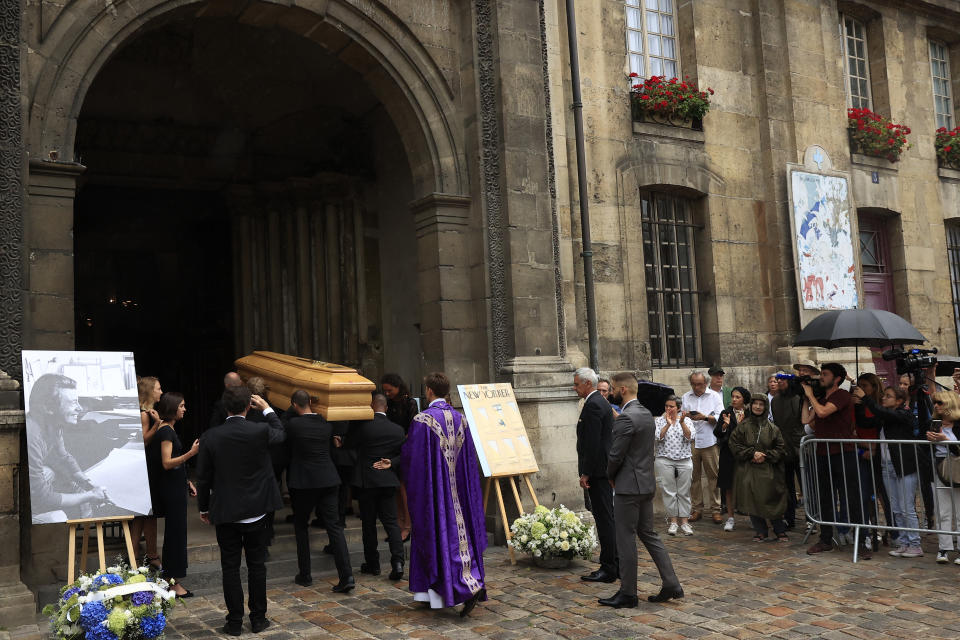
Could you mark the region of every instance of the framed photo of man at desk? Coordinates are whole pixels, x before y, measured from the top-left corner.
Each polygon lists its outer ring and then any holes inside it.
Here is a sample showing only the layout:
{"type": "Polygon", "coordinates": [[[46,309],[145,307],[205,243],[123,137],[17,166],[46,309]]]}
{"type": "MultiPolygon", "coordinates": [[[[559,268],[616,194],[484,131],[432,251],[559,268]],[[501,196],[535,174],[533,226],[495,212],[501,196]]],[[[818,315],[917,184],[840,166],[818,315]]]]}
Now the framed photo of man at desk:
{"type": "Polygon", "coordinates": [[[44,524],[84,518],[104,519],[126,515],[148,515],[151,504],[140,418],[134,357],[130,352],[38,351],[22,351],[30,497],[33,524],[44,524]]]}

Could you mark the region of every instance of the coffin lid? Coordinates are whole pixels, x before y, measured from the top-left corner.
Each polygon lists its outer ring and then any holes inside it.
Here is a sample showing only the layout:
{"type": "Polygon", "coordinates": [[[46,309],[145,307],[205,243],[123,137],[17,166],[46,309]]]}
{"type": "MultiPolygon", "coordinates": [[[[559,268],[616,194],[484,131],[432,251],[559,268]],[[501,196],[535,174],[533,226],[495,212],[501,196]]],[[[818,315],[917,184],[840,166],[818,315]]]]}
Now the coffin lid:
{"type": "Polygon", "coordinates": [[[368,420],[373,418],[373,411],[370,406],[371,394],[376,388],[375,383],[360,375],[355,369],[342,365],[266,351],[255,351],[251,354],[236,360],[237,371],[244,380],[254,376],[263,377],[268,387],[266,400],[272,405],[282,410],[289,406],[292,393],[300,388],[310,393],[312,409],[329,421],[350,420],[368,420]]]}

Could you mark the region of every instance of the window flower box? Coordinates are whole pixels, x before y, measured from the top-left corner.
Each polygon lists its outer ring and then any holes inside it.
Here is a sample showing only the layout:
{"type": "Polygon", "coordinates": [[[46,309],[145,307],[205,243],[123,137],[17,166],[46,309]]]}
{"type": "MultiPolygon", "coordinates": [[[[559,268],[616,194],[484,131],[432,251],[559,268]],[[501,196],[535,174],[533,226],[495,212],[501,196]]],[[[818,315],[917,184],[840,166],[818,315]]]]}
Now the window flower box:
{"type": "Polygon", "coordinates": [[[938,161],[938,166],[942,168],[956,170],[960,169],[960,126],[948,131],[944,126],[936,130],[935,145],[936,154],[938,161]]]}
{"type": "Polygon", "coordinates": [[[630,93],[632,114],[634,121],[681,127],[702,131],[702,121],[710,106],[710,97],[715,92],[710,87],[705,91],[700,91],[696,84],[687,78],[681,81],[677,78],[667,79],[663,76],[653,76],[639,83],[637,73],[630,73],[632,85],[630,93]]]}
{"type": "Polygon", "coordinates": [[[903,152],[911,146],[907,142],[907,137],[911,132],[909,127],[895,123],[888,118],[875,113],[865,108],[849,108],[848,113],[848,132],[852,152],[872,157],[883,158],[890,162],[897,162],[903,152]]]}

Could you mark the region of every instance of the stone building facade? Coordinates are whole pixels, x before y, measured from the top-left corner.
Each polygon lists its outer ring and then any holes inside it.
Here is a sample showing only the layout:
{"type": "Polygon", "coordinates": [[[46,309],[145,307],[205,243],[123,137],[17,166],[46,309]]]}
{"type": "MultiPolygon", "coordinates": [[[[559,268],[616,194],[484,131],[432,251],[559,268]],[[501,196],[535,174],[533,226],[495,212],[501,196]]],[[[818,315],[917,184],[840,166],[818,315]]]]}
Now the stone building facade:
{"type": "MultiPolygon", "coordinates": [[[[427,370],[444,369],[455,383],[512,381],[542,466],[535,483],[542,502],[577,504],[572,369],[587,363],[587,338],[565,5],[558,0],[23,0],[0,7],[0,185],[0,367],[18,377],[20,349],[134,349],[140,370],[188,393],[201,414],[232,360],[256,347],[356,365],[372,379],[389,370],[415,381],[427,370]]],[[[957,74],[939,78],[936,108],[931,55],[960,71],[960,1],[579,0],[577,7],[601,370],[633,370],[682,389],[689,369],[719,363],[737,383],[759,388],[767,373],[792,361],[791,341],[801,325],[788,202],[787,165],[802,163],[807,148],[821,147],[835,170],[849,176],[866,265],[857,246],[859,280],[884,289],[883,304],[910,320],[939,348],[958,348],[947,239],[960,212],[960,172],[938,167],[932,140],[957,74]],[[631,70],[687,77],[716,92],[701,130],[632,120],[627,75],[631,70]],[[865,79],[872,108],[912,127],[911,147],[897,164],[850,152],[845,110],[865,79]],[[849,50],[862,64],[851,86],[849,50]]],[[[24,534],[22,573],[27,582],[49,581],[64,533],[47,525],[24,534]]]]}

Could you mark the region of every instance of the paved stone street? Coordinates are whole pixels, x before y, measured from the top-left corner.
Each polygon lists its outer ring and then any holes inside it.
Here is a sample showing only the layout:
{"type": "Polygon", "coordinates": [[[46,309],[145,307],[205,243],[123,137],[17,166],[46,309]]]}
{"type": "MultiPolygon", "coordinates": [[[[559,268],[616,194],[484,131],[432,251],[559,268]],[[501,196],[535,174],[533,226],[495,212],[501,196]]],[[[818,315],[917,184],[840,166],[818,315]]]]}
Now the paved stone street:
{"type": "MultiPolygon", "coordinates": [[[[687,596],[678,603],[654,605],[642,601],[637,609],[614,610],[598,606],[596,598],[613,594],[617,585],[593,585],[581,582],[578,576],[594,566],[575,562],[568,570],[540,570],[523,557],[513,567],[503,546],[487,550],[488,600],[464,621],[455,610],[432,611],[412,602],[405,581],[394,585],[385,578],[357,575],[358,588],[346,597],[329,592],[334,576],[317,577],[313,587],[306,590],[279,576],[270,576],[268,615],[275,625],[260,635],[262,639],[315,638],[657,638],[852,638],[956,638],[960,633],[957,592],[960,566],[934,564],[936,540],[929,536],[924,542],[928,555],[916,561],[888,557],[885,549],[873,560],[852,564],[850,549],[808,557],[795,531],[790,544],[752,543],[745,518],[739,518],[737,531],[725,534],[713,523],[698,523],[694,538],[666,538],[687,596]]],[[[223,624],[223,603],[220,594],[209,590],[175,610],[167,638],[207,638],[223,624]]],[[[641,595],[654,592],[657,580],[649,563],[641,565],[641,595]]],[[[247,625],[243,635],[252,636],[247,625]]]]}

